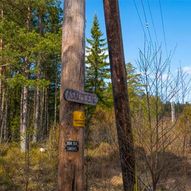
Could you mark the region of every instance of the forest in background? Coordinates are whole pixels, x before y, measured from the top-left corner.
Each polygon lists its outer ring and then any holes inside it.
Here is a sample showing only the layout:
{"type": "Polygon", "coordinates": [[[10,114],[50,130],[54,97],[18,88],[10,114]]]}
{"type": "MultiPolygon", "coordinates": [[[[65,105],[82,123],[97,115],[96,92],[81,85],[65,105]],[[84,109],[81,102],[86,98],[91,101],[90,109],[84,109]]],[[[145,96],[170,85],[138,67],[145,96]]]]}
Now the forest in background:
{"type": "MultiPolygon", "coordinates": [[[[41,0],[37,1],[23,0],[1,0],[0,5],[1,16],[0,25],[0,47],[1,51],[0,66],[0,185],[1,191],[22,190],[56,190],[57,185],[58,133],[59,92],[60,84],[61,62],[61,29],[63,17],[60,0],[41,0]]],[[[189,191],[190,187],[191,167],[191,155],[190,151],[191,137],[191,106],[186,101],[190,88],[190,77],[179,68],[176,74],[170,70],[172,53],[165,57],[161,47],[146,41],[144,50],[140,50],[135,66],[129,63],[126,66],[134,140],[136,148],[136,191],[151,189],[156,190],[189,191]]],[[[90,106],[86,107],[85,151],[86,167],[86,190],[122,190],[122,184],[118,152],[113,106],[113,102],[107,46],[107,42],[99,26],[99,18],[95,16],[92,22],[91,37],[86,40],[86,57],[85,90],[98,96],[99,102],[96,107],[90,106]]]]}

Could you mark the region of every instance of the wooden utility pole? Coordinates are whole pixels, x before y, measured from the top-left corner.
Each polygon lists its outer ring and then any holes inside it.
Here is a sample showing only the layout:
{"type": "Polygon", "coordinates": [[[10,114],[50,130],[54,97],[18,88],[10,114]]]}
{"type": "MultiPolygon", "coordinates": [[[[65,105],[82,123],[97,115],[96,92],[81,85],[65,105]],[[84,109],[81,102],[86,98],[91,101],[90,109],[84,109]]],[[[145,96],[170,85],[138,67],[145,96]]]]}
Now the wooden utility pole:
{"type": "Polygon", "coordinates": [[[114,102],[116,123],[118,138],[119,149],[121,164],[123,181],[124,189],[126,191],[134,191],[135,175],[135,163],[134,148],[132,131],[131,122],[127,85],[127,78],[125,65],[124,52],[123,48],[121,27],[118,0],[104,0],[104,6],[106,26],[108,43],[109,51],[109,55],[111,68],[111,72],[113,91],[114,102]]]}
{"type": "Polygon", "coordinates": [[[84,87],[84,72],[85,64],[84,66],[85,46],[84,40],[85,16],[85,0],[64,0],[64,21],[63,25],[62,46],[62,71],[61,80],[60,103],[60,127],[59,150],[59,155],[58,178],[58,191],[83,191],[84,173],[83,175],[84,168],[83,170],[84,163],[83,159],[84,153],[83,154],[84,146],[84,127],[74,127],[73,118],[75,112],[83,114],[83,108],[82,104],[72,102],[64,100],[64,92],[68,89],[72,89],[79,90],[83,91],[84,87]],[[69,144],[73,144],[74,147],[70,147],[69,144]],[[69,150],[74,148],[74,150],[72,151],[69,150]]]}

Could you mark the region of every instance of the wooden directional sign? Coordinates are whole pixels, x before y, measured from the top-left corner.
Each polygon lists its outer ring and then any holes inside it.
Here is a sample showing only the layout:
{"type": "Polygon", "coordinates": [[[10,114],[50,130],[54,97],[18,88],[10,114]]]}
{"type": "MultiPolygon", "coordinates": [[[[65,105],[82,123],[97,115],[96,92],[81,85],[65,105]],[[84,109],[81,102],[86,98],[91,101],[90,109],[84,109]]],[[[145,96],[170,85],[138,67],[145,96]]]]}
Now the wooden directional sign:
{"type": "Polygon", "coordinates": [[[64,96],[65,100],[78,103],[90,105],[96,105],[98,101],[98,97],[94,94],[89,93],[77,90],[70,89],[66,89],[64,92],[64,96]]]}
{"type": "Polygon", "coordinates": [[[66,143],[65,147],[66,151],[71,152],[78,152],[79,150],[79,142],[77,141],[73,141],[69,140],[71,141],[66,141],[65,145],[66,143]]]}

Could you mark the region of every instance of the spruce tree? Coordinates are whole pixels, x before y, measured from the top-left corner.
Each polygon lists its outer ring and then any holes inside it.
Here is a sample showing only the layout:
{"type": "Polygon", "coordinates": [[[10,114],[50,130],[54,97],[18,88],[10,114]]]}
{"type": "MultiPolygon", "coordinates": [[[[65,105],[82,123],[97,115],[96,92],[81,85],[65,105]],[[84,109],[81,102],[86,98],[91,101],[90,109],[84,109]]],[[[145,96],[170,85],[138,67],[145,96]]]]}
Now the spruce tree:
{"type": "Polygon", "coordinates": [[[99,99],[99,103],[103,104],[107,104],[106,96],[106,92],[108,85],[108,84],[110,77],[109,63],[107,61],[108,57],[106,40],[103,36],[103,34],[100,29],[99,22],[97,17],[95,14],[91,31],[91,38],[88,38],[87,41],[88,44],[86,48],[86,74],[85,87],[86,91],[93,93],[97,95],[99,99]]]}
{"type": "MultiPolygon", "coordinates": [[[[86,62],[85,83],[85,90],[88,92],[93,93],[97,95],[99,100],[98,105],[107,106],[109,105],[111,99],[108,99],[108,95],[110,96],[112,94],[108,94],[108,90],[110,80],[110,76],[109,63],[106,61],[108,60],[107,47],[106,39],[103,37],[103,33],[101,32],[98,19],[96,15],[94,17],[93,24],[91,30],[91,37],[87,39],[86,54],[86,62]]],[[[86,142],[87,143],[90,131],[90,126],[92,117],[95,111],[96,107],[92,106],[86,106],[86,134],[85,138],[86,142]]]]}

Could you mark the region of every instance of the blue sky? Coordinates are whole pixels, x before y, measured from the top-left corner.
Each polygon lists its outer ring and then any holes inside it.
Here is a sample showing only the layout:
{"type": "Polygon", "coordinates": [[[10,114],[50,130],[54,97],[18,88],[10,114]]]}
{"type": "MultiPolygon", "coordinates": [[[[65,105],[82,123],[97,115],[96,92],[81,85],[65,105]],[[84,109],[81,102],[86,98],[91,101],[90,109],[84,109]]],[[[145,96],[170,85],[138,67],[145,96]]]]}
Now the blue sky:
{"type": "MultiPolygon", "coordinates": [[[[119,0],[121,17],[122,28],[123,34],[123,40],[126,62],[130,62],[134,64],[138,56],[138,51],[143,47],[144,39],[144,35],[137,12],[134,3],[135,1],[144,26],[144,30],[147,31],[146,26],[148,25],[153,41],[156,41],[156,39],[148,6],[148,1],[149,1],[150,6],[156,31],[158,41],[162,44],[163,49],[164,57],[166,56],[164,36],[162,24],[159,0],[146,0],[142,0],[144,5],[145,10],[148,23],[145,22],[143,8],[140,0],[119,0]]],[[[181,65],[184,69],[191,74],[191,0],[161,0],[162,11],[164,20],[164,24],[166,40],[167,47],[168,53],[172,50],[177,46],[175,53],[172,60],[172,69],[175,70],[181,65]]],[[[103,0],[86,0],[86,35],[89,36],[90,31],[94,15],[97,14],[100,24],[102,32],[105,34],[105,25],[103,9],[103,0]]]]}

